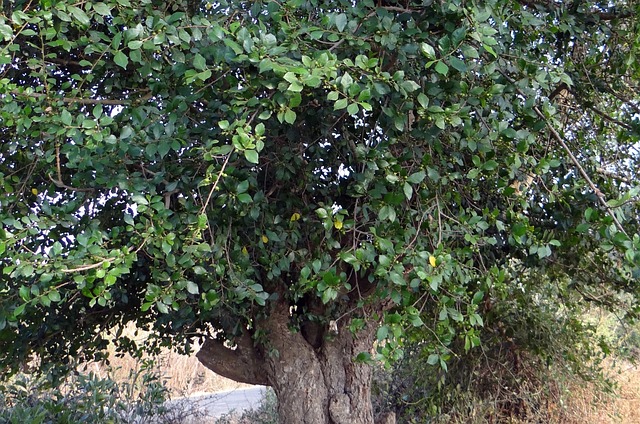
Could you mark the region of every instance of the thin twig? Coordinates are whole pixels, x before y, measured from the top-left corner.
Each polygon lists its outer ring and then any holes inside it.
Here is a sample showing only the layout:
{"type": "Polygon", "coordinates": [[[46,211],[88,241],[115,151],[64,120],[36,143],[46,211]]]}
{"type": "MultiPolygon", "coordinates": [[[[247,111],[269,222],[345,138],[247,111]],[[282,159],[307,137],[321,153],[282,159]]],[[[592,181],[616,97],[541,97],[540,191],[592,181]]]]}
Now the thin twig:
{"type": "Polygon", "coordinates": [[[436,195],[436,202],[438,213],[438,242],[437,247],[441,246],[442,240],[442,235],[443,231],[442,222],[442,213],[441,209],[438,195],[436,195]]]}
{"type": "Polygon", "coordinates": [[[214,192],[225,170],[229,160],[233,152],[233,149],[232,151],[228,153],[226,158],[221,169],[218,174],[216,179],[208,195],[206,200],[203,204],[199,214],[201,215],[205,212],[206,208],[209,203],[214,192]]]}
{"type": "Polygon", "coordinates": [[[62,181],[62,177],[60,155],[60,144],[56,143],[55,147],[56,155],[56,168],[58,179],[54,179],[51,175],[48,175],[50,179],[57,187],[76,192],[91,192],[95,190],[92,188],[75,188],[67,185],[62,181]]]}
{"type": "Polygon", "coordinates": [[[110,263],[116,258],[108,258],[110,259],[105,259],[100,262],[92,264],[84,265],[80,266],[76,268],[66,269],[62,269],[61,272],[65,273],[69,273],[80,272],[93,269],[98,268],[102,266],[106,263],[110,263]]]}
{"type": "Polygon", "coordinates": [[[633,129],[631,126],[601,111],[595,107],[593,106],[589,106],[589,109],[593,110],[596,114],[600,116],[607,121],[618,125],[623,128],[628,129],[626,130],[632,131],[633,129]]]}
{"type": "MultiPolygon", "coordinates": [[[[96,104],[113,105],[127,105],[139,101],[144,101],[150,99],[153,94],[149,91],[143,96],[136,99],[129,100],[111,99],[101,99],[83,98],[67,97],[57,98],[53,97],[51,100],[63,101],[63,103],[74,104],[92,105],[96,104]]],[[[46,94],[42,93],[26,93],[15,90],[10,92],[12,94],[16,96],[20,96],[40,98],[45,98],[50,97],[46,94]]]]}
{"type": "MultiPolygon", "coordinates": [[[[113,258],[104,259],[100,262],[92,264],[84,265],[75,268],[67,269],[62,269],[61,272],[65,273],[69,273],[80,272],[93,269],[98,268],[106,263],[111,263],[117,258],[113,257],[113,258]]],[[[136,254],[143,248],[146,243],[147,239],[144,239],[140,245],[131,253],[136,254]]]]}
{"type": "Polygon", "coordinates": [[[534,106],[533,109],[540,118],[544,120],[552,135],[560,144],[579,171],[582,176],[590,187],[602,205],[615,222],[616,226],[623,234],[628,235],[621,223],[620,223],[613,210],[609,206],[602,192],[598,189],[564,140],[550,122],[546,118],[537,106],[534,106]]]}

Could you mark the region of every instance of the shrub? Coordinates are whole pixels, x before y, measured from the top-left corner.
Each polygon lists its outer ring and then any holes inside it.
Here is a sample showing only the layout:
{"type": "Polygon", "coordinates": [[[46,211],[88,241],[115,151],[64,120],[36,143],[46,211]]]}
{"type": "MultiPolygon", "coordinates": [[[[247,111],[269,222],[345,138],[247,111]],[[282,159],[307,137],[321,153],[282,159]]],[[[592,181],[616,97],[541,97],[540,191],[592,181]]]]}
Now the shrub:
{"type": "Polygon", "coordinates": [[[169,395],[158,373],[151,371],[151,361],[146,361],[138,371],[132,371],[127,381],[118,384],[109,378],[101,378],[92,373],[74,373],[55,386],[47,376],[35,377],[31,375],[21,374],[4,383],[0,388],[0,422],[14,424],[75,424],[83,422],[91,423],[138,424],[152,423],[159,424],[179,422],[180,418],[175,411],[169,411],[164,405],[169,395]]]}
{"type": "Polygon", "coordinates": [[[586,306],[579,302],[571,302],[562,291],[562,285],[547,284],[541,295],[540,280],[531,279],[531,282],[494,287],[483,308],[484,326],[479,333],[481,346],[468,350],[463,339],[457,338],[444,347],[424,336],[413,338],[422,342],[409,342],[404,351],[404,357],[387,369],[377,368],[374,379],[374,402],[377,411],[395,410],[399,423],[569,422],[566,405],[568,390],[579,381],[590,381],[596,389],[592,392],[611,391],[612,385],[604,378],[600,364],[610,347],[596,333],[596,327],[587,323],[584,317],[586,306]],[[446,350],[449,359],[443,367],[431,365],[430,357],[437,348],[446,350]],[[536,290],[529,290],[528,284],[540,284],[536,290]]]}

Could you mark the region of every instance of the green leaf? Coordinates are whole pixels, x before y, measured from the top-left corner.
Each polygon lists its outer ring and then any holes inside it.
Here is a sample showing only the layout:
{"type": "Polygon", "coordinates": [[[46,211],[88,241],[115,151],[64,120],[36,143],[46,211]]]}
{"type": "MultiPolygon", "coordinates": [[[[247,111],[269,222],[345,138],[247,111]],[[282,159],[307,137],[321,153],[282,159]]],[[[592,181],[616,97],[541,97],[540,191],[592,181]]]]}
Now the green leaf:
{"type": "Polygon", "coordinates": [[[455,56],[451,56],[449,59],[449,63],[453,68],[462,73],[466,72],[467,71],[467,67],[465,63],[461,60],[455,56]]]}
{"type": "Polygon", "coordinates": [[[11,27],[12,26],[7,25],[2,21],[0,21],[0,36],[2,36],[5,42],[6,41],[10,41],[13,37],[13,31],[11,27]]]}
{"type": "Polygon", "coordinates": [[[463,316],[457,309],[451,308],[447,308],[447,310],[449,317],[451,317],[454,321],[461,322],[463,321],[463,316]]]}
{"type": "Polygon", "coordinates": [[[51,300],[53,302],[60,302],[61,298],[61,297],[58,291],[56,290],[51,290],[47,295],[50,301],[51,300]]]}
{"type": "Polygon", "coordinates": [[[72,124],[72,116],[69,112],[69,111],[65,109],[61,111],[60,117],[61,121],[64,125],[71,126],[72,124]]]}
{"type": "Polygon", "coordinates": [[[111,10],[109,6],[102,2],[97,2],[99,3],[93,3],[92,6],[93,10],[97,13],[103,16],[110,16],[111,14],[111,10]]]}
{"type": "Polygon", "coordinates": [[[426,58],[431,59],[436,59],[436,54],[434,49],[430,44],[422,42],[420,46],[423,54],[426,58]]]}
{"type": "Polygon", "coordinates": [[[347,108],[347,113],[348,111],[349,115],[357,115],[359,111],[359,107],[357,103],[351,103],[347,108]]]}
{"type": "Polygon", "coordinates": [[[295,92],[297,93],[302,91],[304,87],[303,86],[300,82],[296,81],[295,81],[288,86],[287,91],[295,92]]]}
{"type": "Polygon", "coordinates": [[[330,287],[326,288],[322,293],[322,294],[321,298],[324,304],[336,299],[338,293],[337,292],[334,288],[330,287]]]}
{"type": "Polygon", "coordinates": [[[26,265],[22,266],[21,271],[22,276],[26,277],[30,277],[34,272],[34,267],[30,264],[24,264],[26,265]]]}
{"type": "Polygon", "coordinates": [[[420,327],[424,325],[424,323],[420,317],[421,316],[416,315],[412,315],[410,318],[410,320],[411,324],[415,327],[420,327]]]}
{"type": "Polygon", "coordinates": [[[28,287],[23,285],[24,286],[21,286],[19,290],[19,294],[23,301],[27,301],[30,299],[30,295],[31,293],[28,287]]]}
{"type": "Polygon", "coordinates": [[[445,76],[448,74],[449,68],[444,62],[440,61],[439,60],[434,68],[436,72],[440,73],[441,75],[445,76]]]}
{"type": "Polygon", "coordinates": [[[238,200],[242,203],[251,203],[253,200],[250,194],[246,193],[242,193],[237,196],[238,200]]]}
{"type": "Polygon", "coordinates": [[[516,237],[520,237],[526,234],[527,232],[527,226],[521,223],[516,223],[516,224],[512,226],[512,232],[516,237]]]}
{"type": "Polygon", "coordinates": [[[247,161],[251,163],[257,164],[259,161],[259,156],[256,150],[244,150],[244,155],[247,161]]]}
{"type": "Polygon", "coordinates": [[[347,18],[346,14],[342,13],[336,15],[335,19],[336,27],[340,33],[341,32],[345,29],[345,28],[347,24],[347,18]]]}
{"type": "Polygon", "coordinates": [[[169,151],[170,151],[171,147],[168,140],[165,139],[160,142],[157,146],[157,151],[162,159],[163,158],[164,158],[169,151]]]}
{"type": "Polygon", "coordinates": [[[193,63],[194,68],[201,71],[206,69],[206,61],[204,57],[198,53],[194,56],[193,63]]]}
{"type": "Polygon", "coordinates": [[[483,48],[489,53],[495,57],[497,57],[497,53],[495,51],[491,46],[487,44],[483,44],[483,48]]]}
{"type": "Polygon", "coordinates": [[[427,363],[430,365],[434,365],[438,363],[440,359],[439,355],[435,354],[430,354],[427,359],[427,363]]]}
{"type": "Polygon", "coordinates": [[[13,313],[13,316],[17,317],[23,314],[26,306],[26,304],[19,304],[15,309],[13,313]]]}
{"type": "Polygon", "coordinates": [[[114,59],[114,61],[116,64],[124,69],[126,69],[128,65],[129,60],[127,56],[121,51],[119,51],[115,54],[114,59]]]}
{"type": "Polygon", "coordinates": [[[419,93],[417,97],[418,102],[419,102],[421,107],[425,109],[429,106],[429,98],[423,93],[419,93]]]}
{"type": "Polygon", "coordinates": [[[271,59],[265,58],[260,61],[259,66],[259,73],[264,73],[269,71],[273,69],[273,63],[271,59]]]}
{"type": "Polygon", "coordinates": [[[403,186],[403,189],[405,196],[407,200],[410,200],[413,194],[413,189],[411,185],[407,182],[405,182],[403,186]]]}
{"type": "Polygon", "coordinates": [[[139,194],[135,194],[131,196],[131,200],[135,203],[139,205],[148,205],[149,203],[145,196],[139,194]]]}
{"type": "Polygon", "coordinates": [[[491,171],[495,170],[498,166],[498,162],[494,160],[489,160],[482,165],[482,168],[487,171],[491,171]]]}
{"type": "Polygon", "coordinates": [[[202,81],[206,81],[207,80],[212,76],[212,71],[209,69],[207,69],[203,71],[196,74],[196,78],[202,81]]]}
{"type": "Polygon", "coordinates": [[[401,86],[404,90],[408,92],[412,92],[417,90],[421,87],[415,82],[410,80],[406,80],[401,83],[401,86]]]}
{"type": "Polygon", "coordinates": [[[199,288],[197,284],[195,282],[191,281],[187,281],[187,286],[186,284],[187,290],[188,292],[192,294],[198,294],[199,292],[199,288]]]}
{"type": "Polygon", "coordinates": [[[83,25],[85,26],[89,26],[90,22],[89,18],[85,12],[79,8],[75,6],[67,6],[67,9],[75,19],[83,25]]]}
{"type": "Polygon", "coordinates": [[[346,108],[348,104],[348,99],[344,98],[337,100],[334,104],[334,110],[340,110],[346,108]]]}
{"type": "Polygon", "coordinates": [[[166,304],[160,301],[156,301],[156,306],[159,312],[165,314],[166,314],[170,311],[169,310],[166,304]]]}
{"type": "MultiPolygon", "coordinates": [[[[258,115],[258,119],[262,120],[266,120],[270,118],[272,114],[272,111],[268,110],[264,110],[266,111],[261,112],[259,116],[258,115]]],[[[259,133],[258,135],[260,135],[259,133]]]]}
{"type": "Polygon", "coordinates": [[[389,331],[389,327],[386,325],[381,325],[383,326],[379,327],[376,333],[376,338],[378,341],[382,341],[386,339],[388,336],[389,331]]]}
{"type": "Polygon", "coordinates": [[[289,108],[293,108],[297,107],[301,104],[302,100],[302,96],[298,93],[293,93],[289,99],[289,108]]]}
{"type": "Polygon", "coordinates": [[[84,119],[82,122],[82,128],[91,129],[91,128],[95,128],[97,125],[96,121],[91,119],[84,119]]]}
{"type": "Polygon", "coordinates": [[[293,110],[289,109],[288,108],[285,112],[284,117],[285,122],[289,123],[290,124],[294,124],[296,119],[296,114],[293,110]]]}
{"type": "Polygon", "coordinates": [[[140,49],[143,44],[143,41],[137,40],[133,40],[129,42],[128,41],[127,47],[132,50],[135,50],[140,49]]]}
{"type": "Polygon", "coordinates": [[[411,174],[407,179],[407,181],[413,184],[418,184],[422,182],[425,178],[426,176],[426,172],[424,171],[418,171],[418,172],[411,174]]]}

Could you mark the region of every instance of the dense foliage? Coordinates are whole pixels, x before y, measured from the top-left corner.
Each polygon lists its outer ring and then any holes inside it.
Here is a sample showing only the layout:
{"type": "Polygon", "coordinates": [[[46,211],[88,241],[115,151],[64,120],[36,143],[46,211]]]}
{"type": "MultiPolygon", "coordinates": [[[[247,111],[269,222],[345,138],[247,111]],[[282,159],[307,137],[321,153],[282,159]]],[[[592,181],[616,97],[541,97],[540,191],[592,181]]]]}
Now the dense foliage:
{"type": "Polygon", "coordinates": [[[137,370],[130,373],[126,381],[117,382],[107,377],[100,377],[92,373],[79,373],[67,377],[59,387],[51,387],[51,382],[45,379],[21,374],[0,385],[0,422],[10,424],[43,424],[50,423],[63,424],[90,423],[136,424],[173,424],[184,422],[188,415],[194,415],[193,408],[184,407],[180,410],[168,407],[165,403],[168,399],[168,391],[163,385],[162,378],[155,372],[151,370],[148,361],[137,370]]]}
{"type": "MultiPolygon", "coordinates": [[[[74,357],[92,357],[106,346],[104,330],[131,320],[152,331],[158,343],[176,345],[209,334],[222,341],[249,335],[264,355],[278,355],[269,345],[271,327],[260,325],[276,315],[315,348],[350,329],[377,328],[378,352],[391,357],[399,353],[406,327],[424,327],[431,334],[429,363],[445,366],[450,342],[462,340],[466,350],[479,343],[478,330],[506,288],[517,284],[533,292],[561,281],[559,296],[574,294],[624,313],[637,311],[640,240],[638,229],[639,44],[638,5],[628,2],[518,0],[385,2],[308,0],[203,2],[136,0],[92,2],[4,0],[0,23],[0,238],[0,363],[14,370],[34,352],[53,365],[74,357]],[[522,275],[545,274],[538,284],[523,284],[522,275]]],[[[121,336],[120,349],[155,349],[157,342],[140,346],[121,336]]]]}
{"type": "MultiPolygon", "coordinates": [[[[589,405],[595,410],[602,410],[603,402],[610,402],[613,386],[604,367],[627,357],[624,352],[635,345],[602,324],[602,311],[580,303],[578,293],[571,295],[564,283],[549,284],[544,275],[532,275],[521,279],[522,284],[505,286],[498,292],[492,292],[496,297],[489,312],[483,314],[484,325],[478,333],[480,348],[466,350],[463,339],[454,340],[448,347],[447,370],[428,365],[432,360],[433,335],[421,329],[404,347],[404,356],[390,366],[376,369],[373,386],[374,406],[381,410],[394,409],[399,423],[555,422],[579,422],[584,415],[590,413],[589,408],[577,409],[574,405],[589,405]]],[[[612,313],[613,326],[632,334],[634,327],[618,321],[612,313]]],[[[592,422],[585,416],[583,421],[592,422]]]]}

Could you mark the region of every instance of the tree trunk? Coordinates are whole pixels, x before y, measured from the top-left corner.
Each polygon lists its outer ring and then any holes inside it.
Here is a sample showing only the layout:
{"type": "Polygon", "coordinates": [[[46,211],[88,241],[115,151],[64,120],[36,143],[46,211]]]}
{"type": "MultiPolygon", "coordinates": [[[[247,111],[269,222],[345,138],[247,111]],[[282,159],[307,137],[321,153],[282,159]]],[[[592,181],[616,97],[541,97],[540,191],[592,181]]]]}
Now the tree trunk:
{"type": "MultiPolygon", "coordinates": [[[[291,332],[287,311],[273,312],[258,328],[266,332],[268,341],[264,346],[255,346],[251,350],[244,340],[231,350],[214,341],[207,341],[197,355],[201,362],[213,371],[238,381],[272,386],[278,398],[278,414],[280,424],[375,424],[371,399],[371,366],[355,362],[356,355],[361,352],[367,352],[371,349],[375,328],[367,328],[353,335],[347,326],[347,320],[337,326],[337,331],[325,335],[319,347],[312,346],[303,336],[302,332],[291,332]]],[[[391,424],[395,422],[392,416],[387,416],[383,418],[385,424],[391,424]]]]}
{"type": "Polygon", "coordinates": [[[277,395],[279,417],[282,424],[306,423],[356,424],[373,424],[373,414],[370,395],[371,379],[371,368],[367,365],[354,363],[356,354],[371,349],[371,331],[363,331],[355,337],[343,324],[337,334],[329,334],[322,342],[320,347],[316,349],[308,343],[300,332],[293,333],[287,326],[288,320],[271,319],[265,324],[270,335],[269,342],[278,353],[264,356],[269,380],[277,395]]]}

